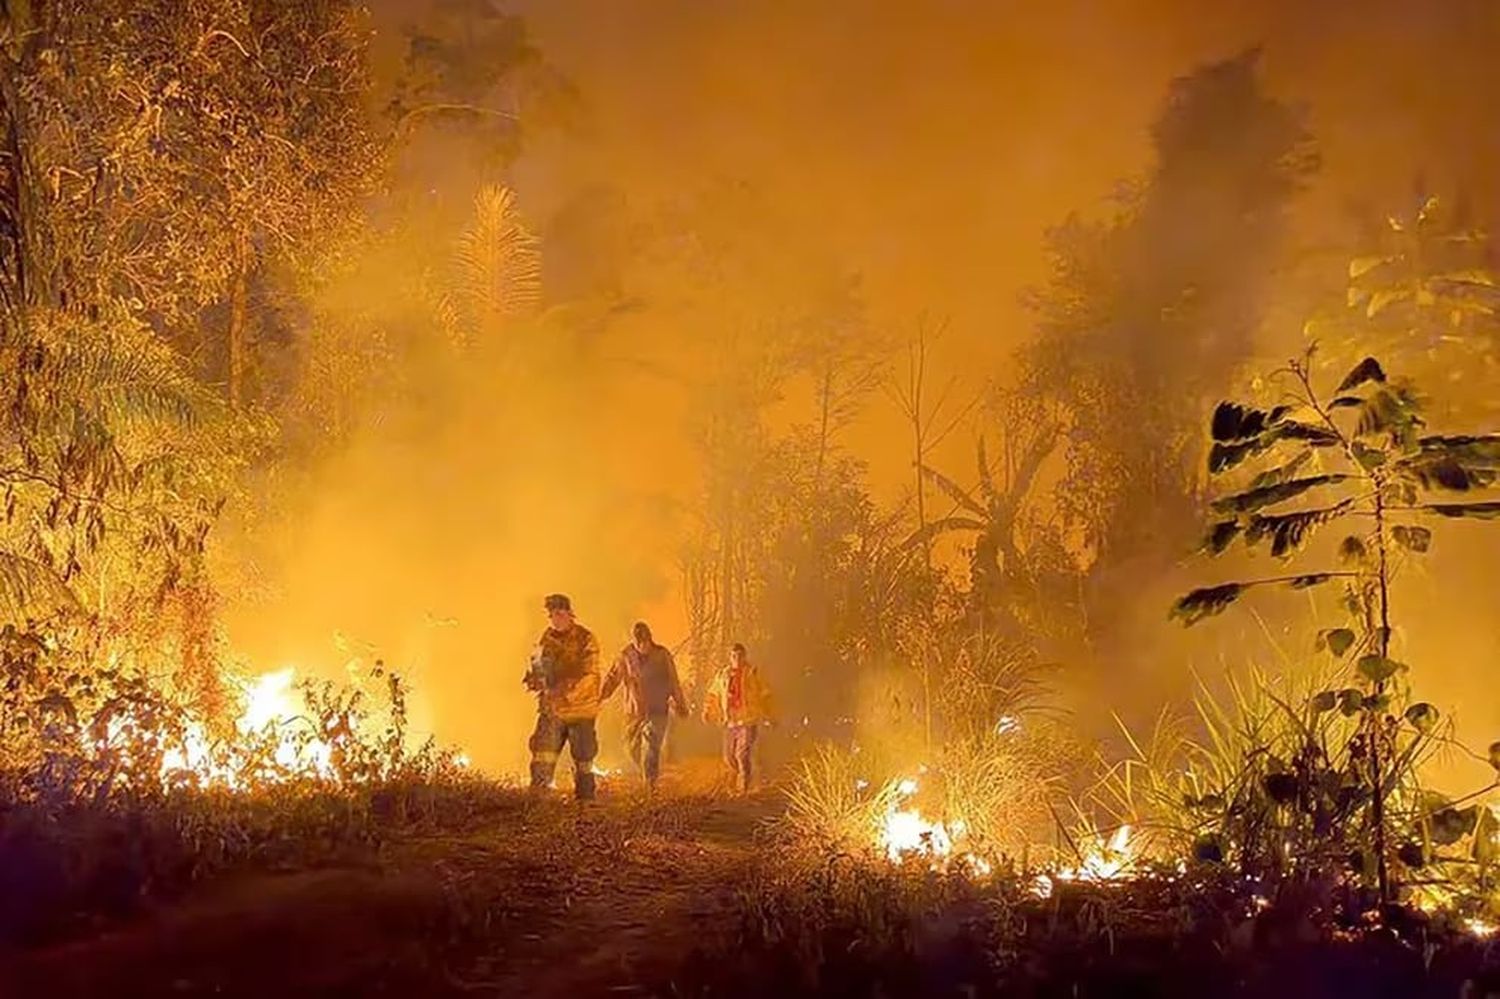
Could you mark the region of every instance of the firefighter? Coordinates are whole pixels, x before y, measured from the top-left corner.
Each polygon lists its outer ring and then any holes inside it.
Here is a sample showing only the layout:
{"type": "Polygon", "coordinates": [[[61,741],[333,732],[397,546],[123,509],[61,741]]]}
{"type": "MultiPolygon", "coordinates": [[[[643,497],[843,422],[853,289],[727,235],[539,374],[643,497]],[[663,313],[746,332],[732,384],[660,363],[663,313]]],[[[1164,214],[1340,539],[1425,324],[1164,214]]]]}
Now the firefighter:
{"type": "Polygon", "coordinates": [[[731,771],[736,790],[748,792],[752,779],[752,757],[760,726],[772,722],[772,706],[769,688],[760,669],[750,661],[744,645],[737,643],[732,646],[729,665],[721,669],[710,682],[705,697],[703,716],[707,722],[724,726],[724,757],[731,771]]]}
{"type": "Polygon", "coordinates": [[[669,722],[669,708],[674,706],[678,717],[687,717],[688,708],[674,660],[668,649],[656,643],[647,622],[637,622],[632,628],[632,641],[623,648],[604,681],[600,700],[607,700],[618,686],[623,688],[627,742],[630,757],[645,779],[648,790],[654,790],[660,774],[662,749],[669,722]]]}
{"type": "Polygon", "coordinates": [[[544,604],[550,623],[540,638],[524,683],[538,694],[538,719],[530,740],[531,762],[530,771],[532,791],[543,791],[551,786],[558,760],[564,747],[569,748],[575,768],[574,789],[578,800],[591,800],[596,792],[593,764],[598,747],[595,723],[600,704],[599,645],[594,635],[575,620],[570,599],[561,593],[546,596],[544,604]]]}

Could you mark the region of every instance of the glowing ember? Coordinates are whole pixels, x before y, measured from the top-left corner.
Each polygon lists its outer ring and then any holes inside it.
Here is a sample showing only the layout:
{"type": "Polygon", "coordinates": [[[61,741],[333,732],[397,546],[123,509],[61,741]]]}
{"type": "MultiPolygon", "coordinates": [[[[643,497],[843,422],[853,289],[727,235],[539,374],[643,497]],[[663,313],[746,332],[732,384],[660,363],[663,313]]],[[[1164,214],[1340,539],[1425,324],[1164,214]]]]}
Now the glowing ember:
{"type": "Polygon", "coordinates": [[[1464,921],[1465,928],[1472,934],[1479,937],[1488,937],[1494,935],[1499,927],[1492,924],[1476,918],[1471,918],[1464,921]]]}

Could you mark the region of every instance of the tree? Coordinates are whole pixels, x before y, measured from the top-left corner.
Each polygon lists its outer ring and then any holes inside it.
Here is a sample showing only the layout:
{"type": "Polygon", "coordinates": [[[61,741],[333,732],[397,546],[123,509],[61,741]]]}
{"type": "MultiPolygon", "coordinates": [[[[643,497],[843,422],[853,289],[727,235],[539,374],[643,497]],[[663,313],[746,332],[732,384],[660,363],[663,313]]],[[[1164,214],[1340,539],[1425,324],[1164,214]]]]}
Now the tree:
{"type": "MultiPolygon", "coordinates": [[[[1255,461],[1263,469],[1211,505],[1222,518],[1212,528],[1205,546],[1217,555],[1239,539],[1252,548],[1268,541],[1272,557],[1288,560],[1306,547],[1317,532],[1335,525],[1354,525],[1336,549],[1341,565],[1224,583],[1194,590],[1179,600],[1172,613],[1190,624],[1222,611],[1251,588],[1275,585],[1306,588],[1341,582],[1353,627],[1327,629],[1319,639],[1336,656],[1351,662],[1364,687],[1319,693],[1316,708],[1363,714],[1358,756],[1368,760],[1360,795],[1335,801],[1341,813],[1364,812],[1373,841],[1373,867],[1382,903],[1394,898],[1387,866],[1391,855],[1387,803],[1400,770],[1416,753],[1437,718],[1432,705],[1412,704],[1402,715],[1412,731],[1402,735],[1392,708],[1391,688],[1408,670],[1391,657],[1392,621],[1391,585],[1401,553],[1424,554],[1432,544],[1431,518],[1500,518],[1500,500],[1474,499],[1500,482],[1500,435],[1439,435],[1426,432],[1420,403],[1411,387],[1389,381],[1378,361],[1367,356],[1344,377],[1330,396],[1313,388],[1309,357],[1291,363],[1285,373],[1293,383],[1288,401],[1267,411],[1224,401],[1213,412],[1208,470],[1213,476],[1227,476],[1255,461]],[[1465,493],[1463,502],[1435,501],[1434,493],[1465,493]]],[[[1336,794],[1336,787],[1308,789],[1307,795],[1336,794]]]]}
{"type": "Polygon", "coordinates": [[[1102,585],[1192,522],[1194,415],[1249,355],[1289,203],[1316,163],[1299,112],[1264,95],[1257,80],[1257,54],[1252,51],[1175,80],[1152,131],[1155,165],[1145,179],[1124,194],[1116,217],[1095,225],[1072,218],[1051,235],[1053,279],[1028,299],[1038,318],[1038,336],[1021,354],[1022,391],[1050,401],[1067,414],[1066,471],[1056,499],[1092,554],[1095,584],[1102,585]]]}
{"type": "Polygon", "coordinates": [[[926,533],[934,536],[952,533],[974,536],[970,552],[970,608],[984,628],[1000,630],[1012,639],[1040,640],[1056,629],[1046,627],[1044,619],[1067,603],[1065,577],[1074,576],[1054,522],[1042,523],[1033,509],[1038,500],[1038,478],[1045,462],[1056,453],[1065,428],[1059,417],[1045,402],[1009,393],[991,401],[999,423],[1000,454],[992,459],[984,434],[977,439],[976,486],[968,489],[933,467],[923,465],[923,474],[955,505],[953,514],[930,521],[926,533]]]}
{"type": "Polygon", "coordinates": [[[326,0],[292,5],[239,0],[150,0],[127,3],[54,0],[10,5],[3,12],[6,64],[0,85],[7,149],[6,223],[10,276],[19,303],[94,312],[117,300],[206,364],[207,345],[196,339],[208,306],[221,304],[226,312],[222,370],[232,402],[248,403],[250,282],[270,257],[300,253],[349,219],[372,181],[377,152],[364,109],[366,35],[358,6],[348,0],[326,0]]]}

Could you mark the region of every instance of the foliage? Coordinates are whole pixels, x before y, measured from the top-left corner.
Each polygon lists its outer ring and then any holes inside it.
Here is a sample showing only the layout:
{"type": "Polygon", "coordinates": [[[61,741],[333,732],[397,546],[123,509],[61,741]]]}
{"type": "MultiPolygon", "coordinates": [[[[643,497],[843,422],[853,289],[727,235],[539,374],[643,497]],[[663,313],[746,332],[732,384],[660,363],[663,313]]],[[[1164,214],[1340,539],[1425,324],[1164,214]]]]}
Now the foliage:
{"type": "Polygon", "coordinates": [[[221,733],[185,698],[130,667],[98,666],[88,650],[59,643],[66,631],[49,626],[44,634],[7,625],[0,632],[0,868],[7,872],[0,913],[0,940],[54,931],[79,907],[106,914],[127,911],[147,893],[171,890],[210,873],[247,862],[312,861],[324,850],[370,843],[382,824],[401,823],[431,811],[448,788],[473,795],[483,790],[448,753],[428,743],[408,746],[404,685],[398,676],[378,669],[372,678],[383,686],[384,703],[372,711],[360,691],[308,683],[303,690],[304,716],[221,733]]]}
{"type": "MultiPolygon", "coordinates": [[[[1214,410],[1209,470],[1214,476],[1241,476],[1239,488],[1213,501],[1212,508],[1225,517],[1212,529],[1206,547],[1217,555],[1239,538],[1251,549],[1269,541],[1271,556],[1290,560],[1324,527],[1353,525],[1336,550],[1341,566],[1203,587],[1181,598],[1172,612],[1189,624],[1221,612],[1251,588],[1277,584],[1301,588],[1341,581],[1352,626],[1321,631],[1318,643],[1348,670],[1344,688],[1316,692],[1301,709],[1282,705],[1294,721],[1295,744],[1265,746],[1264,774],[1253,766],[1234,769],[1235,778],[1267,794],[1276,806],[1293,806],[1310,824],[1292,857],[1297,864],[1315,866],[1319,841],[1359,858],[1359,868],[1377,883],[1383,901],[1394,895],[1387,872],[1392,832],[1421,844],[1428,817],[1406,795],[1389,802],[1429,747],[1438,718],[1435,707],[1409,701],[1405,665],[1392,659],[1390,589],[1400,556],[1425,554],[1432,542],[1432,529],[1418,522],[1422,517],[1488,517],[1497,504],[1469,498],[1494,484],[1500,437],[1426,434],[1421,403],[1411,387],[1390,381],[1377,360],[1366,357],[1341,380],[1331,396],[1314,391],[1308,360],[1294,361],[1286,372],[1295,386],[1286,403],[1267,411],[1224,401],[1214,410]],[[1465,502],[1438,502],[1433,494],[1464,493],[1465,502]],[[1255,458],[1262,471],[1245,477],[1255,458]],[[1340,717],[1357,719],[1352,730],[1340,717]]],[[[1217,807],[1233,807],[1242,790],[1220,785],[1211,791],[1217,807]]],[[[1414,846],[1399,855],[1412,871],[1425,865],[1427,854],[1414,846]]],[[[1255,848],[1243,829],[1237,849],[1255,848]]],[[[1211,731],[1233,730],[1221,716],[1211,731]]]]}
{"type": "Polygon", "coordinates": [[[363,110],[365,33],[357,5],[338,0],[286,5],[211,0],[108,3],[67,1],[10,6],[4,18],[7,62],[3,106],[12,165],[5,198],[14,236],[6,257],[18,301],[47,306],[96,307],[113,300],[179,334],[179,344],[193,345],[189,327],[204,306],[233,297],[242,314],[244,281],[255,260],[295,251],[342,223],[370,182],[377,155],[363,110]]]}
{"type": "MultiPolygon", "coordinates": [[[[1066,472],[1055,496],[1069,522],[1080,535],[1098,584],[1108,586],[1107,571],[1147,554],[1191,521],[1193,423],[1201,398],[1218,387],[1249,356],[1287,207],[1317,163],[1299,111],[1265,95],[1257,78],[1258,53],[1249,52],[1175,80],[1153,129],[1154,169],[1130,194],[1116,217],[1099,225],[1073,219],[1053,233],[1050,248],[1054,276],[1048,288],[1031,296],[1040,334],[1021,356],[1022,391],[1049,401],[1066,415],[1066,472]]],[[[1099,606],[1089,619],[1102,622],[1111,607],[1099,606]]]]}
{"type": "Polygon", "coordinates": [[[1462,208],[1429,196],[1412,213],[1384,219],[1368,237],[1362,254],[1348,263],[1345,307],[1308,321],[1307,332],[1329,348],[1330,356],[1343,357],[1369,352],[1395,363],[1422,385],[1442,387],[1442,396],[1429,404],[1444,407],[1437,415],[1449,420],[1464,414],[1479,414],[1492,420],[1497,414],[1491,386],[1496,375],[1496,348],[1500,343],[1500,292],[1490,259],[1492,245],[1488,233],[1465,218],[1462,208]]]}

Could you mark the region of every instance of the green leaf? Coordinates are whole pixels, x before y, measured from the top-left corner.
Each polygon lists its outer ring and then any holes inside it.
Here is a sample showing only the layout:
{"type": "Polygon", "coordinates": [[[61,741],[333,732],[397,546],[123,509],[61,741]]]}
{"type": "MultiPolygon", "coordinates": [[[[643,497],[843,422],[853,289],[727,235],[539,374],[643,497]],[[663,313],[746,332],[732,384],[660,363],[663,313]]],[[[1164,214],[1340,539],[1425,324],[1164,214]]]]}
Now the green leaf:
{"type": "Polygon", "coordinates": [[[1320,486],[1337,484],[1347,480],[1351,477],[1341,473],[1332,473],[1297,479],[1253,489],[1218,499],[1211,504],[1214,510],[1225,513],[1249,513],[1266,506],[1284,502],[1320,486]]]}
{"type": "Polygon", "coordinates": [[[1244,461],[1247,457],[1264,450],[1274,442],[1274,438],[1264,437],[1244,441],[1215,443],[1210,450],[1208,465],[1210,474],[1216,475],[1235,467],[1244,461]]]}
{"type": "Polygon", "coordinates": [[[1366,256],[1353,259],[1349,262],[1348,275],[1351,280],[1356,279],[1383,265],[1391,262],[1396,258],[1385,256],[1366,256]]]}
{"type": "Polygon", "coordinates": [[[1219,614],[1242,595],[1245,585],[1237,583],[1230,583],[1217,586],[1195,589],[1176,602],[1169,616],[1182,619],[1185,625],[1190,626],[1207,617],[1219,614]]]}
{"type": "Polygon", "coordinates": [[[1356,431],[1357,436],[1369,436],[1388,433],[1399,436],[1409,431],[1418,420],[1416,402],[1406,391],[1382,387],[1370,395],[1360,410],[1356,431]]]}
{"type": "Polygon", "coordinates": [[[1494,478],[1493,471],[1482,469],[1470,469],[1452,456],[1428,457],[1407,463],[1406,469],[1424,489],[1444,489],[1452,491],[1467,491],[1478,486],[1488,485],[1494,478]]]}
{"type": "Polygon", "coordinates": [[[1408,707],[1404,714],[1407,721],[1420,732],[1424,734],[1430,733],[1436,725],[1439,718],[1439,712],[1432,704],[1425,702],[1419,702],[1408,707]]]}
{"type": "Polygon", "coordinates": [[[1381,449],[1369,447],[1357,441],[1352,444],[1352,454],[1360,465],[1368,471],[1373,470],[1385,464],[1386,460],[1386,453],[1381,449]]]}
{"type": "Polygon", "coordinates": [[[1229,442],[1249,440],[1260,436],[1274,420],[1275,415],[1227,401],[1222,401],[1216,407],[1211,419],[1211,438],[1217,442],[1229,442]]]}
{"type": "Polygon", "coordinates": [[[1500,501],[1450,504],[1430,504],[1421,508],[1445,517],[1456,518],[1492,519],[1500,518],[1500,501]]]}
{"type": "Polygon", "coordinates": [[[1340,545],[1339,554],[1342,561],[1352,564],[1364,561],[1368,555],[1367,547],[1361,538],[1352,535],[1344,538],[1340,545]]]}
{"type": "Polygon", "coordinates": [[[1385,309],[1389,305],[1405,300],[1411,296],[1411,291],[1404,289],[1379,289],[1372,294],[1366,310],[1366,316],[1372,318],[1385,309]]]}
{"type": "Polygon", "coordinates": [[[1277,437],[1281,439],[1303,441],[1314,447],[1334,447],[1341,443],[1338,433],[1330,428],[1293,421],[1278,423],[1276,430],[1277,437]]]}
{"type": "Polygon", "coordinates": [[[1246,544],[1252,546],[1268,535],[1272,537],[1272,556],[1283,557],[1300,548],[1307,536],[1317,527],[1341,515],[1350,504],[1346,501],[1332,507],[1277,515],[1253,514],[1245,531],[1246,544]]]}
{"type": "Polygon", "coordinates": [[[1349,628],[1338,628],[1319,633],[1320,643],[1326,646],[1334,657],[1342,657],[1356,641],[1356,634],[1349,628]]]}
{"type": "Polygon", "coordinates": [[[1370,381],[1381,383],[1386,382],[1386,376],[1380,364],[1372,357],[1367,356],[1356,365],[1343,380],[1336,389],[1336,393],[1344,393],[1370,381]]]}
{"type": "Polygon", "coordinates": [[[1363,656],[1359,659],[1356,667],[1360,674],[1365,677],[1373,683],[1381,683],[1402,671],[1405,667],[1401,664],[1381,656],[1372,654],[1363,656]]]}
{"type": "Polygon", "coordinates": [[[1339,709],[1342,715],[1350,717],[1364,711],[1364,693],[1356,688],[1346,688],[1338,692],[1339,709]]]}
{"type": "Polygon", "coordinates": [[[1309,703],[1313,712],[1321,714],[1334,709],[1337,705],[1337,694],[1333,691],[1323,691],[1313,696],[1309,703]]]}
{"type": "Polygon", "coordinates": [[[1241,529],[1239,522],[1235,520],[1227,520],[1216,523],[1211,529],[1204,543],[1203,547],[1213,555],[1222,554],[1239,534],[1241,529]]]}
{"type": "Polygon", "coordinates": [[[1431,545],[1432,533],[1430,529],[1417,526],[1398,525],[1393,528],[1393,536],[1397,543],[1414,552],[1424,553],[1428,551],[1431,545]]]}
{"type": "Polygon", "coordinates": [[[1432,841],[1438,845],[1449,846],[1456,843],[1475,829],[1478,821],[1478,806],[1470,806],[1462,809],[1448,807],[1434,813],[1429,817],[1429,827],[1432,841]]]}
{"type": "Polygon", "coordinates": [[[1254,478],[1250,484],[1250,488],[1254,489],[1285,482],[1291,479],[1298,469],[1312,457],[1312,452],[1305,450],[1299,452],[1296,456],[1283,465],[1260,472],[1254,478]]]}

